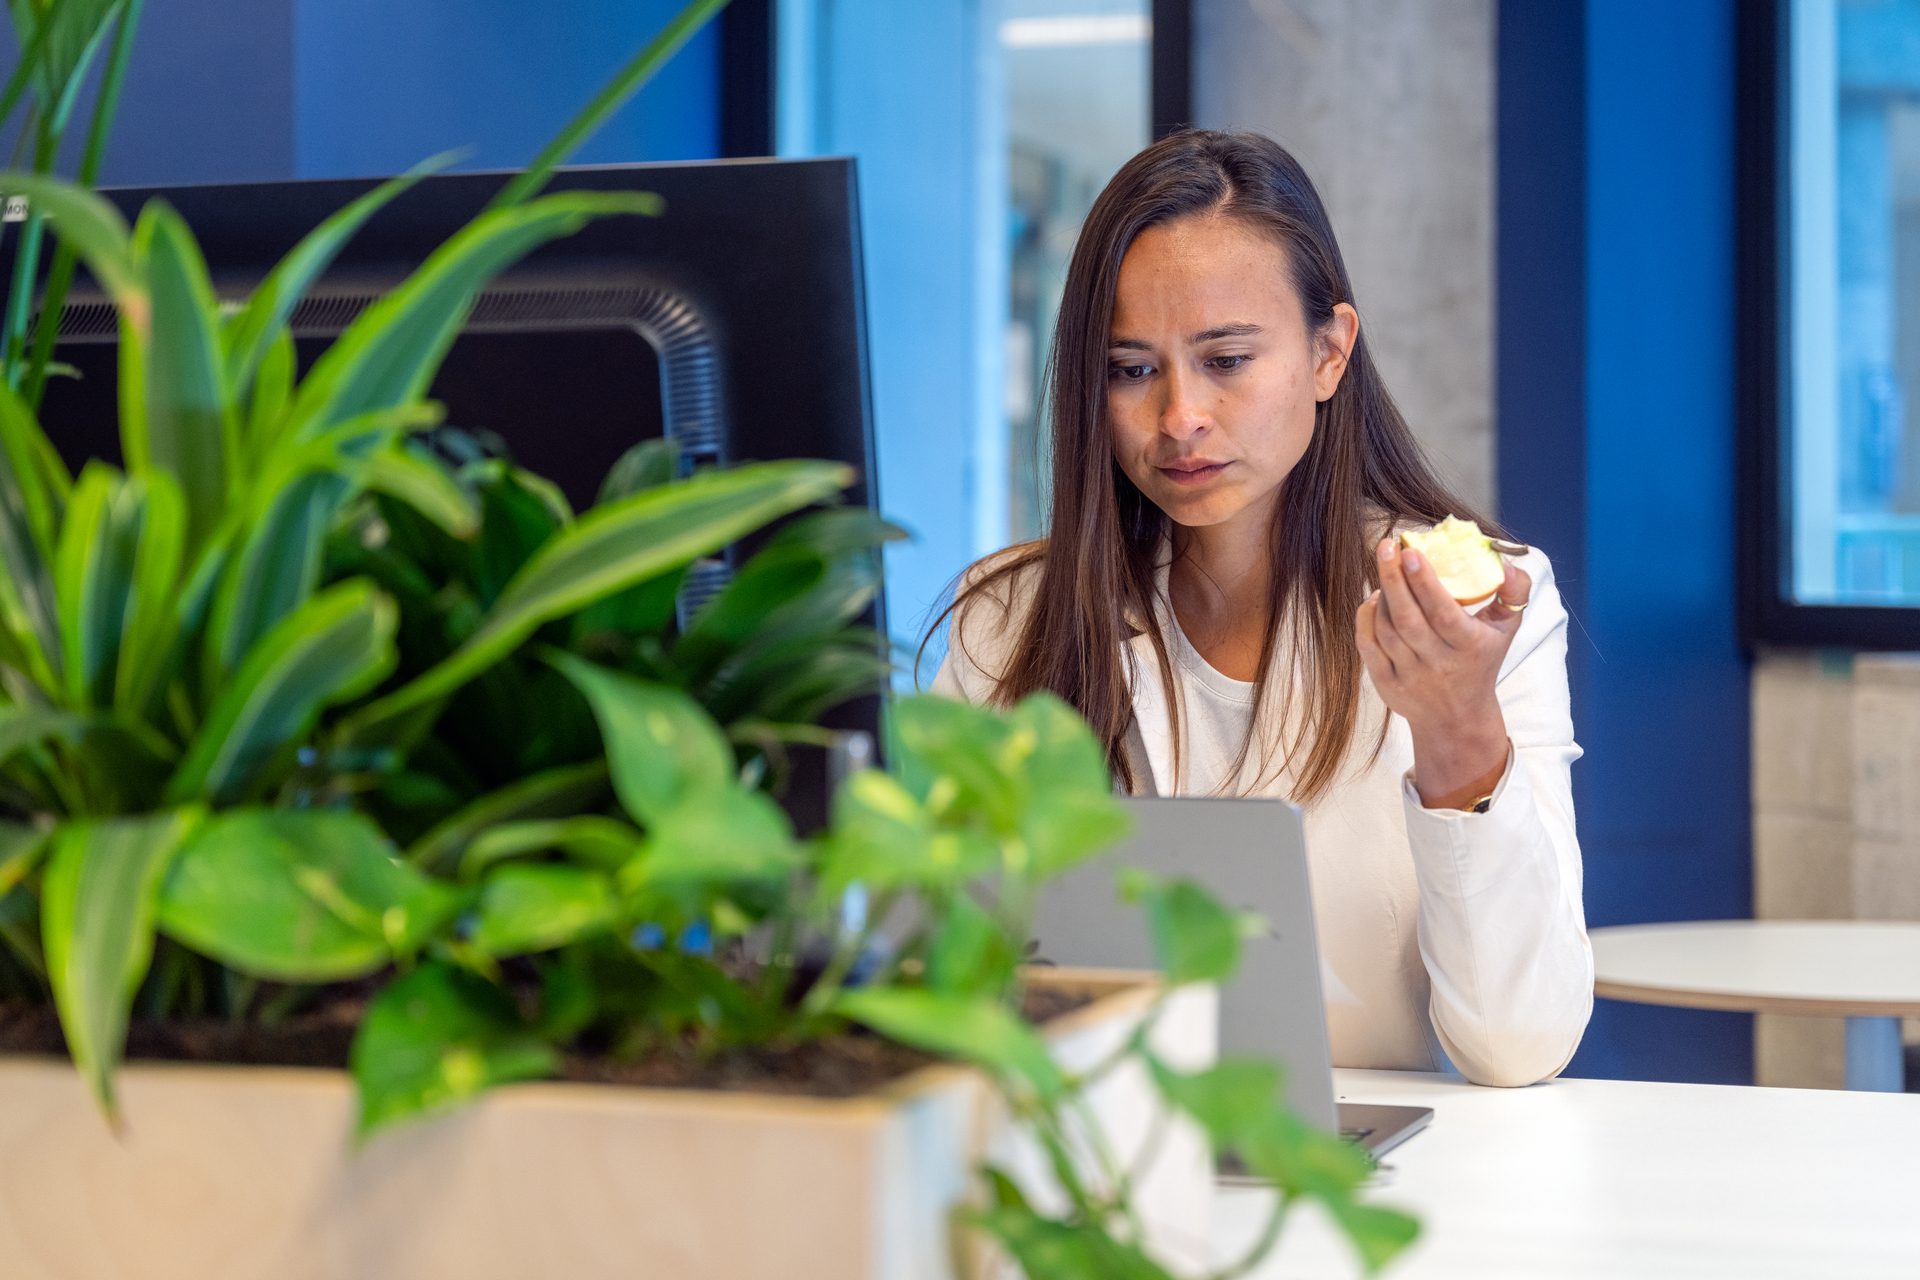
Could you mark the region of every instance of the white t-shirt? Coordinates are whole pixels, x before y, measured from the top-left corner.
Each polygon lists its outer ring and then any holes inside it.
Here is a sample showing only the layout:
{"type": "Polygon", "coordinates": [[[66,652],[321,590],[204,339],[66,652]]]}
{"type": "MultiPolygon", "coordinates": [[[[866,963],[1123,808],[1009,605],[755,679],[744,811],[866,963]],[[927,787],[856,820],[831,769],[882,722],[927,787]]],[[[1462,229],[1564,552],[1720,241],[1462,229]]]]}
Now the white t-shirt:
{"type": "MultiPolygon", "coordinates": [[[[1440,1070],[1449,1062],[1479,1084],[1522,1085],[1556,1074],[1576,1048],[1591,1011],[1593,973],[1583,914],[1580,853],[1574,823],[1569,766],[1581,753],[1573,738],[1565,664],[1567,618],[1546,555],[1534,549],[1516,562],[1533,580],[1531,600],[1499,673],[1496,690],[1513,750],[1486,814],[1425,809],[1411,782],[1412,741],[1405,719],[1391,715],[1379,752],[1370,749],[1385,710],[1369,680],[1362,678],[1354,749],[1332,785],[1305,809],[1305,827],[1334,1065],[1409,1070],[1440,1070]]],[[[1257,747],[1230,787],[1219,786],[1239,753],[1252,707],[1252,685],[1224,677],[1205,663],[1172,622],[1163,568],[1159,579],[1161,631],[1168,639],[1182,717],[1180,778],[1175,779],[1170,712],[1149,637],[1131,641],[1135,722],[1127,742],[1139,792],[1167,795],[1288,795],[1289,779],[1279,761],[1275,681],[1292,678],[1285,654],[1276,659],[1257,747]]],[[[1040,574],[1030,569],[992,601],[958,614],[934,690],[974,702],[991,701],[1040,574]]]]}
{"type": "MultiPolygon", "coordinates": [[[[1200,796],[1266,796],[1287,798],[1287,782],[1258,740],[1248,745],[1247,736],[1254,709],[1256,684],[1226,677],[1204,659],[1177,624],[1172,626],[1170,656],[1180,688],[1182,716],[1180,779],[1170,793],[1200,796]]],[[[1262,708],[1262,720],[1273,720],[1273,707],[1262,708]]]]}

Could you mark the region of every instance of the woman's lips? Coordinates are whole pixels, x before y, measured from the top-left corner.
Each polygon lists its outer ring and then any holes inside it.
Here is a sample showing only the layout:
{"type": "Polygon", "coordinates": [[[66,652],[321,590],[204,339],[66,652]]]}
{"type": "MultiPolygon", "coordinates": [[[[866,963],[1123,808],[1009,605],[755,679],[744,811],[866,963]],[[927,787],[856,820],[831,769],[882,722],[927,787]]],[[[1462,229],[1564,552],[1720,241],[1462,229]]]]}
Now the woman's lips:
{"type": "Polygon", "coordinates": [[[1183,461],[1173,465],[1156,467],[1158,471],[1174,484],[1185,486],[1198,485],[1221,473],[1228,464],[1224,462],[1183,461]]]}

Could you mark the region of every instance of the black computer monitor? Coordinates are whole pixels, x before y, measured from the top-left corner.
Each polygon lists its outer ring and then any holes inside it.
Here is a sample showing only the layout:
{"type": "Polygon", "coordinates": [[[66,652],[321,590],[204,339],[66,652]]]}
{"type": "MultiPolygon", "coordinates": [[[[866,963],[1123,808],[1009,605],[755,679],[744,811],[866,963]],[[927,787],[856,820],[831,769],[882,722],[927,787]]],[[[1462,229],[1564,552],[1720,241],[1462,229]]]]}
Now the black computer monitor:
{"type": "MultiPolygon", "coordinates": [[[[635,441],[671,434],[696,461],[817,457],[847,462],[860,477],[848,500],[876,505],[857,197],[851,159],[729,161],[581,167],[559,170],[549,190],[646,190],[665,197],[662,217],[608,217],[534,252],[487,287],[431,390],[455,425],[498,432],[522,464],[555,480],[578,507],[589,505],[608,466],[635,441]]],[[[511,174],[495,172],[428,177],[371,218],[292,315],[293,332],[308,359],[478,212],[511,174]]],[[[242,297],[308,230],[379,182],[368,179],[109,189],[101,192],[133,219],[147,199],[164,196],[193,228],[221,296],[242,297]]],[[[50,382],[41,418],[68,461],[118,457],[116,323],[103,294],[75,288],[63,315],[58,356],[84,375],[50,382]]]]}
{"type": "MultiPolygon", "coordinates": [[[[520,464],[556,481],[578,510],[590,505],[609,466],[637,441],[669,435],[695,463],[810,457],[847,462],[859,477],[846,499],[878,510],[855,163],[841,158],[589,166],[559,170],[548,190],[645,190],[665,197],[662,217],[608,217],[536,251],[490,283],[430,389],[452,425],[497,433],[520,464]]],[[[494,172],[428,177],[372,217],[294,312],[291,325],[304,367],[352,320],[480,211],[511,174],[494,172]]],[[[380,181],[364,179],[102,190],[131,220],[154,195],[168,199],[194,231],[221,297],[242,298],[305,233],[380,181]]],[[[75,468],[89,456],[118,461],[117,325],[111,305],[82,281],[64,309],[56,355],[82,377],[50,379],[40,417],[53,443],[75,468]]],[[[865,699],[829,718],[836,727],[877,729],[878,699],[865,699]]],[[[886,635],[884,601],[877,598],[867,624],[886,635]]]]}

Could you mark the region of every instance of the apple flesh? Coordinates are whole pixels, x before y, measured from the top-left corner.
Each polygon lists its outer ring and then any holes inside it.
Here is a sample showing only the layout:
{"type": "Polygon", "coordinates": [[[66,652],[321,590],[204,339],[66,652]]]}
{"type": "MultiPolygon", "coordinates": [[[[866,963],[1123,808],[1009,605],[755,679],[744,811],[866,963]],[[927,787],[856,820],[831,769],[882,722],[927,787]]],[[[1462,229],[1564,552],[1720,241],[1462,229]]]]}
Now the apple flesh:
{"type": "Polygon", "coordinates": [[[1478,603],[1493,595],[1504,583],[1504,563],[1487,535],[1483,534],[1475,522],[1459,520],[1451,515],[1429,530],[1404,532],[1399,535],[1402,545],[1419,551],[1433,567],[1443,588],[1459,603],[1466,605],[1478,603]]]}

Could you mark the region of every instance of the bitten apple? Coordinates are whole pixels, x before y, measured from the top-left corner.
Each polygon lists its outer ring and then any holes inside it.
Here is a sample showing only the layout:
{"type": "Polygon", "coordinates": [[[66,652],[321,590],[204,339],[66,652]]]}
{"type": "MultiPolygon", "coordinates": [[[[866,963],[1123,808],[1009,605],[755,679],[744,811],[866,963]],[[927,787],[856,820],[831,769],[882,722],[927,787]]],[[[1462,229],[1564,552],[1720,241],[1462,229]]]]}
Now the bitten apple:
{"type": "Polygon", "coordinates": [[[1469,605],[1485,600],[1500,588],[1504,580],[1504,564],[1491,539],[1481,531],[1475,522],[1459,520],[1451,515],[1429,530],[1401,532],[1400,539],[1402,545],[1419,551],[1433,566],[1443,588],[1460,604],[1469,605]]]}

